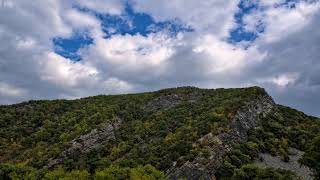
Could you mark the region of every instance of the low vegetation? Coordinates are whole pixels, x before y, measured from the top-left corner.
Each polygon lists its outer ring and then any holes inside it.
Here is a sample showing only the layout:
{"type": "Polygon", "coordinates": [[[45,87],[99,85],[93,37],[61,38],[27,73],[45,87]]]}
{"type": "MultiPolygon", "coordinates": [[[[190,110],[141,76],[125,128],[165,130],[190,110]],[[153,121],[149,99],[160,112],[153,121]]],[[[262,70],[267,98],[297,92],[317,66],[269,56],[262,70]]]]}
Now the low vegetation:
{"type": "MultiPolygon", "coordinates": [[[[199,153],[205,154],[207,150],[197,146],[196,142],[202,137],[209,133],[216,135],[229,130],[229,125],[237,110],[247,102],[267,92],[257,87],[248,88],[207,90],[190,87],[184,87],[161,90],[156,92],[124,95],[103,95],[75,100],[33,101],[7,106],[0,106],[0,122],[2,126],[0,130],[0,179],[54,179],[165,179],[165,172],[174,165],[179,166],[188,161],[192,161],[199,153]],[[63,156],[72,141],[99,128],[104,124],[112,124],[120,119],[121,123],[118,129],[114,132],[115,138],[98,146],[86,153],[74,154],[63,156]],[[58,158],[63,158],[62,162],[57,164],[53,167],[48,167],[49,162],[58,158]]],[[[259,152],[266,152],[276,155],[281,155],[284,161],[288,160],[288,150],[290,146],[306,152],[300,162],[314,169],[315,176],[319,177],[320,139],[320,120],[292,109],[277,105],[269,115],[263,119],[261,126],[250,131],[248,141],[236,146],[232,151],[224,157],[224,164],[216,174],[219,179],[293,179],[295,176],[293,172],[270,168],[259,168],[251,164],[254,159],[259,157],[259,152]]]]}

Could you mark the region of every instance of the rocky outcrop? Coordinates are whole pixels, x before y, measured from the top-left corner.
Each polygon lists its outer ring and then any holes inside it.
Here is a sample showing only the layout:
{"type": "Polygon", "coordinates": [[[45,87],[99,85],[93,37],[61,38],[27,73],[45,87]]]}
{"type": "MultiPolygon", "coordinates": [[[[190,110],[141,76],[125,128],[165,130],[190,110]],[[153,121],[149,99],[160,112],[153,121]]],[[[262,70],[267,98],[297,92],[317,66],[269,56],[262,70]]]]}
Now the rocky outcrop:
{"type": "Polygon", "coordinates": [[[160,109],[165,109],[172,108],[178,105],[184,101],[191,102],[195,102],[200,98],[202,97],[202,94],[195,92],[190,92],[192,93],[184,94],[173,94],[163,95],[156,98],[147,103],[143,108],[146,112],[152,112],[156,111],[160,109]]]}
{"type": "Polygon", "coordinates": [[[281,158],[280,156],[273,156],[267,153],[263,153],[259,154],[260,158],[254,161],[254,164],[261,167],[269,167],[278,168],[282,169],[289,170],[296,173],[297,176],[302,180],[312,180],[312,174],[311,170],[307,167],[303,165],[300,164],[298,160],[303,156],[304,152],[297,149],[291,148],[289,151],[289,160],[288,162],[284,162],[281,158]]]}
{"type": "Polygon", "coordinates": [[[218,168],[223,164],[222,159],[225,154],[231,151],[233,146],[240,143],[246,139],[248,130],[255,127],[259,126],[261,117],[264,116],[270,112],[275,104],[272,98],[267,94],[261,95],[247,103],[239,109],[234,117],[231,122],[229,127],[229,131],[215,136],[211,132],[200,139],[199,139],[198,143],[208,150],[209,154],[205,155],[200,153],[192,162],[187,162],[180,167],[174,167],[167,172],[167,178],[172,179],[186,178],[189,180],[196,180],[201,179],[208,180],[215,179],[215,173],[218,168]]]}
{"type": "Polygon", "coordinates": [[[99,128],[91,130],[89,133],[82,135],[79,137],[69,142],[69,148],[68,148],[62,153],[60,158],[50,160],[47,166],[48,168],[52,168],[62,163],[64,159],[69,158],[76,158],[80,156],[88,153],[93,150],[99,146],[108,142],[113,139],[115,139],[115,130],[117,130],[122,122],[120,118],[116,118],[116,121],[111,123],[110,122],[101,124],[99,128]]]}
{"type": "Polygon", "coordinates": [[[260,123],[261,116],[265,117],[271,110],[275,104],[272,98],[267,94],[264,95],[259,97],[246,104],[246,105],[240,108],[237,112],[230,125],[230,128],[236,132],[241,138],[246,138],[248,130],[252,128],[253,128],[257,127],[260,123]]]}

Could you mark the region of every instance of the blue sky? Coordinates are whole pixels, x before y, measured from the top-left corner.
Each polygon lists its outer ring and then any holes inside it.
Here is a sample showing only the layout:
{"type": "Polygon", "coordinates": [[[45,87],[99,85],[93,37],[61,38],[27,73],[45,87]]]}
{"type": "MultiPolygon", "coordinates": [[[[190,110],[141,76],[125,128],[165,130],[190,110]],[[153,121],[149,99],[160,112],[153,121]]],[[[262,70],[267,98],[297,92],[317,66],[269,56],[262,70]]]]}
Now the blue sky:
{"type": "MultiPolygon", "coordinates": [[[[238,3],[239,10],[234,16],[234,18],[238,26],[230,31],[229,42],[234,43],[240,42],[243,41],[253,41],[257,38],[258,34],[255,32],[246,31],[244,28],[244,26],[243,17],[248,14],[252,13],[252,11],[258,10],[259,6],[260,5],[256,2],[250,4],[246,4],[245,1],[240,1],[239,5],[238,3]]],[[[259,32],[263,32],[263,22],[256,27],[256,28],[258,31],[259,32]]]]}
{"type": "MultiPolygon", "coordinates": [[[[180,32],[191,32],[195,30],[187,24],[185,24],[178,19],[173,19],[165,21],[157,21],[149,14],[142,12],[137,12],[133,9],[131,1],[126,1],[124,11],[119,15],[113,15],[97,12],[92,9],[84,8],[80,6],[74,6],[73,8],[86,13],[91,14],[98,18],[101,22],[103,31],[106,39],[112,37],[112,35],[120,34],[123,35],[127,34],[134,35],[139,34],[143,36],[148,36],[148,34],[166,30],[171,36],[175,36],[180,32]]],[[[237,25],[229,31],[228,42],[234,44],[238,43],[242,41],[251,42],[255,40],[264,30],[264,24],[262,20],[257,24],[254,31],[246,31],[243,19],[245,16],[255,11],[263,11],[264,7],[258,1],[240,0],[237,6],[239,9],[234,15],[234,20],[237,25]]],[[[79,61],[82,59],[78,50],[87,46],[93,43],[93,40],[86,31],[74,30],[73,34],[70,38],[53,37],[53,43],[55,48],[55,52],[60,55],[73,61],[79,61]]],[[[286,0],[282,2],[274,4],[274,7],[282,7],[295,8],[295,4],[301,2],[298,0],[286,0]]]]}
{"type": "MultiPolygon", "coordinates": [[[[167,31],[171,36],[175,36],[180,32],[191,32],[194,30],[192,28],[176,19],[172,20],[156,22],[153,17],[145,13],[141,12],[135,12],[131,4],[129,2],[125,4],[124,12],[120,15],[113,15],[100,13],[93,10],[79,7],[73,7],[82,12],[88,13],[93,15],[101,21],[102,29],[105,34],[105,38],[107,39],[117,34],[124,35],[126,34],[133,35],[139,34],[143,36],[147,36],[151,33],[155,33],[161,31],[167,31]]],[[[87,32],[83,31],[75,30],[72,36],[68,38],[55,37],[53,41],[55,48],[55,52],[66,58],[67,58],[73,61],[77,61],[81,60],[81,55],[79,55],[78,50],[84,47],[93,43],[93,39],[88,36],[87,32]]]]}
{"type": "Polygon", "coordinates": [[[206,1],[190,0],[172,0],[168,1],[146,0],[75,0],[71,1],[59,0],[33,0],[32,2],[13,0],[7,0],[2,3],[0,9],[0,69],[0,104],[9,104],[34,99],[71,99],[100,94],[112,94],[150,91],[163,88],[188,85],[205,88],[263,86],[274,98],[279,103],[297,108],[314,115],[319,115],[320,98],[318,95],[320,91],[320,63],[319,30],[320,24],[320,0],[210,0],[206,1]]]}

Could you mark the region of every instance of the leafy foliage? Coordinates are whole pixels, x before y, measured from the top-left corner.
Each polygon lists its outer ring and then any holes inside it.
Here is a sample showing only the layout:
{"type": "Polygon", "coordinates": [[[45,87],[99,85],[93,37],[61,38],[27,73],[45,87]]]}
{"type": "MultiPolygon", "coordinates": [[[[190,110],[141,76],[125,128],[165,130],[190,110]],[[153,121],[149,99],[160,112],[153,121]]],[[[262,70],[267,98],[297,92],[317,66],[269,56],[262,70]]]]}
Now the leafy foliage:
{"type": "Polygon", "coordinates": [[[318,135],[318,136],[314,138],[312,142],[306,151],[306,152],[301,160],[302,163],[312,168],[313,168],[315,176],[318,179],[320,179],[320,135],[318,135]]]}
{"type": "Polygon", "coordinates": [[[243,165],[240,169],[236,169],[233,174],[231,178],[232,180],[255,179],[264,180],[262,179],[268,180],[266,179],[279,180],[283,180],[294,179],[294,177],[295,177],[293,173],[289,171],[279,169],[275,169],[270,167],[266,168],[260,168],[256,166],[249,164],[245,164],[247,165],[243,165]]]}
{"type": "Polygon", "coordinates": [[[145,167],[140,166],[135,168],[123,168],[111,166],[104,170],[96,172],[94,178],[96,180],[100,180],[111,179],[109,180],[117,179],[121,179],[140,180],[164,180],[165,178],[164,174],[155,169],[154,167],[150,165],[143,166],[145,167]]]}
{"type": "Polygon", "coordinates": [[[288,151],[290,146],[306,152],[302,160],[302,163],[312,168],[317,172],[319,172],[319,168],[320,138],[318,140],[320,129],[320,122],[317,118],[308,116],[300,112],[290,108],[279,105],[277,105],[275,109],[264,118],[262,120],[262,125],[258,128],[254,129],[249,132],[249,136],[247,142],[236,146],[231,153],[225,156],[224,161],[224,165],[218,170],[218,177],[231,178],[239,177],[244,175],[243,179],[248,179],[248,172],[256,172],[258,176],[250,176],[250,179],[263,179],[265,173],[272,173],[271,179],[292,179],[293,175],[289,172],[281,171],[273,169],[262,169],[250,164],[253,160],[259,158],[259,153],[269,153],[273,155],[280,155],[283,161],[289,161],[288,151]]]}
{"type": "MultiPolygon", "coordinates": [[[[175,161],[179,166],[187,161],[192,161],[199,153],[206,154],[206,149],[202,149],[195,144],[197,140],[209,133],[216,135],[229,130],[229,124],[238,109],[245,103],[257,97],[267,93],[259,87],[232,89],[200,89],[192,87],[182,87],[162,90],[150,93],[146,93],[122,95],[102,95],[75,100],[31,101],[19,104],[7,106],[0,106],[0,161],[0,179],[26,179],[67,179],[72,176],[81,179],[93,178],[98,179],[164,179],[163,172],[169,169],[175,161]],[[67,157],[59,167],[52,169],[45,168],[51,159],[58,158],[67,149],[71,141],[98,128],[105,123],[112,123],[121,118],[121,124],[115,133],[115,139],[100,145],[88,153],[67,157]]],[[[291,109],[279,106],[278,110],[270,114],[263,123],[262,127],[251,132],[247,142],[236,147],[232,153],[225,158],[224,166],[219,172],[221,176],[236,177],[254,171],[269,175],[272,170],[250,169],[243,167],[257,157],[259,152],[270,152],[274,154],[280,154],[285,158],[289,147],[295,147],[302,150],[311,149],[309,143],[319,131],[320,125],[316,119],[291,109]]],[[[282,173],[275,169],[274,174],[282,173]]]]}

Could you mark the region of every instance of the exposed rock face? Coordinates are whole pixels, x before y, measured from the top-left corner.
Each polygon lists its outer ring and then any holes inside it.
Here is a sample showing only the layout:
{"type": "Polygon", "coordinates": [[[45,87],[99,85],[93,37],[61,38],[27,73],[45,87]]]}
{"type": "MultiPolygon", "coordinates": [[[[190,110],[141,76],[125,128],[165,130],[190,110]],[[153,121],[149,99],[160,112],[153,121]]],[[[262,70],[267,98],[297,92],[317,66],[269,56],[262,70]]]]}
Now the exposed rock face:
{"type": "Polygon", "coordinates": [[[224,133],[215,136],[210,133],[200,139],[199,138],[199,143],[206,142],[205,147],[209,152],[209,156],[204,156],[203,154],[199,154],[192,162],[187,162],[180,167],[174,167],[167,172],[167,178],[172,179],[186,178],[189,180],[196,180],[201,179],[208,180],[215,179],[215,173],[218,168],[223,164],[222,159],[225,154],[231,151],[233,146],[243,141],[247,138],[247,133],[249,129],[257,127],[260,123],[261,116],[264,116],[269,113],[275,104],[271,97],[269,95],[265,94],[249,102],[238,110],[229,127],[231,131],[224,133]]]}
{"type": "Polygon", "coordinates": [[[305,166],[300,164],[298,161],[302,156],[305,153],[303,152],[293,148],[292,147],[289,151],[289,162],[286,162],[282,161],[280,156],[273,156],[269,154],[265,153],[258,154],[261,158],[261,160],[255,160],[255,164],[262,167],[270,167],[279,168],[292,171],[296,173],[301,179],[302,180],[312,180],[312,173],[309,168],[305,166]]]}
{"type": "Polygon", "coordinates": [[[52,168],[57,165],[62,163],[64,159],[69,158],[75,158],[79,156],[80,155],[86,154],[88,153],[102,144],[106,143],[111,140],[116,138],[115,137],[115,132],[119,127],[121,123],[121,119],[117,117],[116,122],[110,123],[104,123],[100,125],[100,128],[95,129],[91,130],[88,134],[82,135],[80,137],[69,142],[70,147],[63,152],[61,156],[63,156],[61,158],[50,160],[47,166],[48,168],[52,168]]]}
{"type": "Polygon", "coordinates": [[[95,148],[103,143],[115,138],[114,130],[119,128],[118,127],[120,122],[119,120],[118,122],[110,124],[111,123],[104,123],[100,129],[93,129],[90,133],[83,135],[82,135],[77,139],[75,139],[70,142],[71,146],[71,147],[64,152],[65,156],[69,156],[67,157],[73,156],[79,154],[83,154],[88,153],[95,148]]]}
{"type": "Polygon", "coordinates": [[[198,99],[202,97],[202,94],[194,92],[187,94],[172,94],[160,96],[150,101],[143,109],[148,112],[151,112],[156,111],[160,109],[166,109],[174,107],[178,105],[182,102],[185,101],[190,102],[194,102],[198,100],[198,99]]]}
{"type": "Polygon", "coordinates": [[[232,129],[236,131],[235,132],[239,134],[241,138],[246,138],[248,130],[252,128],[256,127],[260,124],[260,120],[259,116],[263,116],[264,117],[270,112],[272,108],[275,104],[273,100],[268,94],[265,95],[253,100],[245,106],[242,107],[238,110],[236,115],[230,125],[231,130],[232,129]]]}

